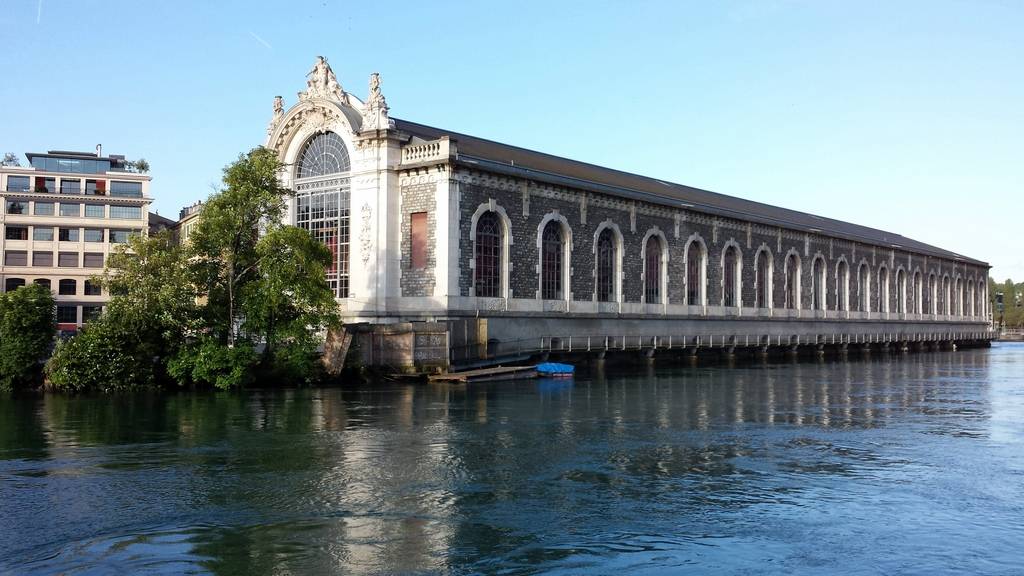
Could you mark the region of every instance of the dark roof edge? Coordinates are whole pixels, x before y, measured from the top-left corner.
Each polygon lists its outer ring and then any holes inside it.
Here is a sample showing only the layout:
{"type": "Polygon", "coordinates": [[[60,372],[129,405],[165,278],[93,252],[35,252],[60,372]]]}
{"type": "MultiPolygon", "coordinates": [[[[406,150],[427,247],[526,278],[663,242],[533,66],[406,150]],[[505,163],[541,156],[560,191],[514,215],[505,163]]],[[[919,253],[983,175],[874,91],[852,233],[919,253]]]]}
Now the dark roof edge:
{"type": "MultiPolygon", "coordinates": [[[[814,233],[822,236],[840,238],[886,249],[895,249],[913,253],[920,253],[949,260],[957,260],[990,268],[989,263],[916,241],[913,241],[929,248],[915,248],[886,246],[874,239],[850,234],[824,230],[813,232],[806,230],[806,226],[784,220],[755,215],[746,212],[721,208],[692,201],[685,201],[647,192],[635,190],[509,164],[493,160],[459,153],[456,159],[458,164],[504,175],[536,180],[568,187],[585,189],[596,192],[679,208],[790,229],[802,233],[814,233]]],[[[456,140],[458,135],[452,132],[456,140]]]]}

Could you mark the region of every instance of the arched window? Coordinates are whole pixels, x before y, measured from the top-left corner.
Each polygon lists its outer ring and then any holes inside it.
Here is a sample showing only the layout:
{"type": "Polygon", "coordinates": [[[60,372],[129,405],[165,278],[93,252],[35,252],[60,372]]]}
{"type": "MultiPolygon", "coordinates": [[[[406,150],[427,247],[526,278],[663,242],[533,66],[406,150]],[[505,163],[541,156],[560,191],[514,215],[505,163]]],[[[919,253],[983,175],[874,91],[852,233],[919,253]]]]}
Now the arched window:
{"type": "Polygon", "coordinates": [[[772,307],[771,289],[772,277],[771,269],[772,265],[771,253],[767,249],[762,249],[755,255],[755,307],[762,308],[768,308],[772,307]]]}
{"type": "Polygon", "coordinates": [[[58,283],[58,295],[76,295],[77,291],[77,284],[76,280],[72,279],[61,279],[58,283]]]}
{"type": "Polygon", "coordinates": [[[889,270],[884,266],[879,269],[878,279],[880,310],[880,312],[886,313],[890,312],[890,298],[889,275],[889,270]]]}
{"type": "Polygon", "coordinates": [[[703,280],[705,277],[705,251],[702,243],[696,240],[692,240],[689,245],[686,256],[687,263],[686,270],[687,305],[703,305],[705,301],[705,293],[703,280]]]}
{"type": "Polygon", "coordinates": [[[304,178],[331,175],[350,171],[350,160],[346,145],[339,135],[333,132],[324,132],[315,135],[306,142],[302,151],[299,156],[296,177],[300,179],[304,178]]]}
{"type": "Polygon", "coordinates": [[[800,279],[801,269],[799,257],[795,253],[791,253],[786,257],[785,272],[786,276],[785,305],[786,309],[800,309],[800,279]]]}
{"type": "Polygon", "coordinates": [[[867,262],[862,262],[858,270],[858,294],[859,310],[862,312],[871,312],[870,289],[870,270],[867,262]]]}
{"type": "Polygon", "coordinates": [[[845,260],[840,260],[837,265],[837,299],[836,306],[837,310],[844,311],[849,310],[849,275],[848,266],[845,260]]]}
{"type": "Polygon", "coordinates": [[[826,306],[826,272],[824,259],[820,257],[814,259],[812,267],[812,308],[815,310],[824,310],[826,306]]]}
{"type": "Polygon", "coordinates": [[[613,229],[607,228],[600,233],[597,244],[597,300],[603,302],[610,302],[616,300],[615,276],[617,263],[617,249],[613,229]]]}
{"type": "Polygon", "coordinates": [[[942,291],[943,307],[942,305],[943,314],[948,315],[952,314],[951,299],[952,296],[951,291],[950,277],[947,275],[943,277],[942,284],[942,291]]]}
{"type": "Polygon", "coordinates": [[[925,298],[925,314],[933,314],[933,315],[937,313],[936,306],[937,308],[937,287],[936,278],[934,273],[930,273],[927,282],[925,298]]]}
{"type": "Polygon", "coordinates": [[[976,314],[975,305],[976,300],[975,295],[975,284],[973,280],[969,280],[967,283],[967,293],[966,306],[967,310],[966,314],[969,316],[972,316],[976,314]]]}
{"type": "Polygon", "coordinates": [[[51,289],[51,280],[44,278],[40,278],[33,280],[33,283],[44,287],[47,289],[51,289]]]}
{"type": "Polygon", "coordinates": [[[644,270],[644,291],[646,303],[660,303],[661,299],[662,269],[663,252],[660,238],[653,234],[647,238],[645,247],[644,270]]]}
{"type": "Polygon", "coordinates": [[[906,313],[907,309],[907,289],[906,274],[903,269],[898,269],[896,276],[896,288],[897,292],[896,296],[897,312],[901,314],[906,313]]]}
{"type": "Polygon", "coordinates": [[[726,307],[736,307],[741,305],[740,298],[740,261],[738,251],[734,245],[730,245],[725,248],[723,255],[723,296],[722,305],[726,307]]]}
{"type": "Polygon", "coordinates": [[[922,276],[920,271],[915,271],[913,279],[913,287],[914,309],[917,314],[922,314],[924,310],[923,307],[923,300],[924,292],[922,284],[922,276]]]}
{"type": "Polygon", "coordinates": [[[491,210],[481,216],[477,223],[475,243],[475,257],[474,280],[475,295],[481,297],[500,297],[502,282],[501,272],[502,250],[502,227],[497,214],[491,210]]]}
{"type": "Polygon", "coordinates": [[[14,291],[18,288],[25,286],[25,280],[22,278],[7,278],[5,281],[5,291],[8,292],[14,291]]]}
{"type": "Polygon", "coordinates": [[[350,185],[349,172],[351,168],[347,147],[339,135],[332,132],[322,132],[314,135],[305,143],[298,156],[295,166],[295,225],[306,230],[329,249],[332,255],[331,265],[326,272],[327,281],[338,298],[346,298],[349,294],[350,208],[350,185]]]}
{"type": "Polygon", "coordinates": [[[541,267],[541,290],[543,299],[564,299],[563,285],[565,246],[562,227],[559,221],[553,220],[547,223],[542,234],[541,267]]]}

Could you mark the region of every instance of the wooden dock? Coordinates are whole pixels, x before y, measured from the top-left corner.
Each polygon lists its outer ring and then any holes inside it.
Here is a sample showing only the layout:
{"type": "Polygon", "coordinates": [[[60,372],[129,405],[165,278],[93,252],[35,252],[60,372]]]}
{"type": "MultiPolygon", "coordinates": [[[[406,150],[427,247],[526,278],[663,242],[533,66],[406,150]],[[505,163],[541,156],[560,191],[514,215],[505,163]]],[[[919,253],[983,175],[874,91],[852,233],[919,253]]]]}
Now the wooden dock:
{"type": "Polygon", "coordinates": [[[432,375],[428,378],[430,382],[472,383],[502,380],[531,379],[537,377],[536,366],[511,366],[507,367],[495,367],[432,375]]]}

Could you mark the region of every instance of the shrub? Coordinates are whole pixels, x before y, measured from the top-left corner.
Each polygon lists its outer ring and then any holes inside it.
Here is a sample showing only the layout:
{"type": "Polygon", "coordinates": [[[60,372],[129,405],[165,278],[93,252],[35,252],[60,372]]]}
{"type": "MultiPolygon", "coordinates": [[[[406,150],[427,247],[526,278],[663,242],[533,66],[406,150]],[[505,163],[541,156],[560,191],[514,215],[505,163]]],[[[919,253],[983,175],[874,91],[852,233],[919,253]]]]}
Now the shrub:
{"type": "Polygon", "coordinates": [[[37,385],[41,379],[41,366],[52,346],[55,334],[55,302],[50,290],[38,285],[21,287],[0,297],[0,391],[8,392],[37,385]]]}
{"type": "Polygon", "coordinates": [[[253,382],[258,357],[250,342],[240,342],[234,347],[229,347],[211,338],[204,338],[181,349],[168,364],[168,374],[183,385],[211,385],[221,389],[239,388],[253,382]]]}
{"type": "Polygon", "coordinates": [[[46,366],[46,372],[50,386],[56,389],[69,392],[84,392],[88,391],[115,392],[137,390],[155,386],[154,358],[145,352],[133,334],[126,331],[120,326],[103,317],[82,328],[78,334],[67,340],[59,343],[46,366]]]}

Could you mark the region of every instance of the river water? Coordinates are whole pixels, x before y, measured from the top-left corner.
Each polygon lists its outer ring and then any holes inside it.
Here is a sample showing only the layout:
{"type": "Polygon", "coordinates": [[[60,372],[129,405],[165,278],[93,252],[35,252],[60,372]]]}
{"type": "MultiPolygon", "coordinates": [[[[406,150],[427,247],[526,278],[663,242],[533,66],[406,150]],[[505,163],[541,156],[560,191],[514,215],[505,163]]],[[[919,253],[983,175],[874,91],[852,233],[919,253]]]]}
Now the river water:
{"type": "Polygon", "coordinates": [[[281,390],[98,397],[45,396],[0,400],[0,573],[431,574],[953,574],[1024,574],[1024,345],[1003,344],[991,349],[928,353],[840,362],[590,371],[571,382],[541,380],[470,385],[388,385],[374,388],[281,390]]]}

